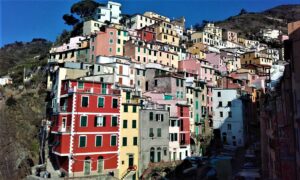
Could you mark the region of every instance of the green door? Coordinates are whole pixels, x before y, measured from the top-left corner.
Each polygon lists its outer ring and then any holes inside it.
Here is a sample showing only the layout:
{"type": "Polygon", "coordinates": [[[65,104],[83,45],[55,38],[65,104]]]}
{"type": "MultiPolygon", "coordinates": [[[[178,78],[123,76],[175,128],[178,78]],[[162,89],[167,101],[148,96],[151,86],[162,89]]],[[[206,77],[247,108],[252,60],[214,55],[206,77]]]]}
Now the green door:
{"type": "Polygon", "coordinates": [[[133,155],[129,155],[128,164],[129,162],[129,167],[133,167],[134,163],[134,159],[133,155]]]}
{"type": "Polygon", "coordinates": [[[99,158],[97,164],[98,162],[98,170],[97,168],[98,172],[99,173],[101,173],[99,174],[103,173],[104,165],[103,157],[101,157],[99,158]]]}
{"type": "Polygon", "coordinates": [[[91,161],[89,160],[85,160],[84,163],[84,175],[89,175],[90,173],[91,165],[91,161]]]}

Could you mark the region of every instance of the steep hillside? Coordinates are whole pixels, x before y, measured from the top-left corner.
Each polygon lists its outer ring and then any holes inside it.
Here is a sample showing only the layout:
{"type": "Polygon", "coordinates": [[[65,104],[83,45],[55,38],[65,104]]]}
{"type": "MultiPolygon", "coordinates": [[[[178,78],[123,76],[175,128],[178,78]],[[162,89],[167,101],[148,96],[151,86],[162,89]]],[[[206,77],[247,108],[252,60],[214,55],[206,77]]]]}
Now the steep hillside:
{"type": "Polygon", "coordinates": [[[10,44],[5,45],[5,46],[0,49],[0,75],[3,75],[19,67],[30,66],[37,64],[41,61],[47,58],[47,54],[52,44],[52,43],[44,39],[34,39],[30,42],[17,42],[10,44]]]}
{"type": "Polygon", "coordinates": [[[287,33],[287,23],[293,21],[300,20],[300,5],[282,5],[264,11],[259,13],[253,13],[243,12],[238,15],[230,17],[223,21],[216,22],[216,26],[217,25],[223,28],[230,29],[240,33],[241,36],[248,36],[254,33],[254,34],[258,32],[260,28],[274,28],[282,30],[285,33],[287,33]]]}

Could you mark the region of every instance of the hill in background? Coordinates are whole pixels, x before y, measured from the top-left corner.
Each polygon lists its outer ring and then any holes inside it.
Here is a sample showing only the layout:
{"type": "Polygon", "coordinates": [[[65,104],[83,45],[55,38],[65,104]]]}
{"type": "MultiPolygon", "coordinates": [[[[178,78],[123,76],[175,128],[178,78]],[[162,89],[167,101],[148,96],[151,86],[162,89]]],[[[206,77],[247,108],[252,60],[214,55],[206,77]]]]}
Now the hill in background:
{"type": "Polygon", "coordinates": [[[242,12],[238,15],[230,17],[222,21],[215,22],[216,25],[222,28],[229,29],[238,32],[243,37],[248,37],[252,34],[256,34],[262,28],[273,28],[281,30],[283,33],[287,33],[287,23],[295,21],[300,20],[300,5],[281,5],[276,7],[269,9],[259,13],[242,12]]]}
{"type": "Polygon", "coordinates": [[[51,42],[44,39],[43,39],[38,38],[34,39],[30,42],[17,42],[5,45],[0,50],[0,75],[4,75],[8,73],[9,72],[16,71],[25,67],[31,68],[32,67],[37,66],[42,62],[48,62],[44,60],[48,59],[47,58],[47,55],[52,44],[51,42]]]}

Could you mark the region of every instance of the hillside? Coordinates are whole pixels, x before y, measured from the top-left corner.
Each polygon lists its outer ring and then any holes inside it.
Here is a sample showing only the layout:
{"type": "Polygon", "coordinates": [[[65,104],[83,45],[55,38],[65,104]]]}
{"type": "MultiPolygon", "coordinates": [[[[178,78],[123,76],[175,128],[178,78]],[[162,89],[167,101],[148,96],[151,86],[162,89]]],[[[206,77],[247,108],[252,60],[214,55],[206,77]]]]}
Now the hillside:
{"type": "Polygon", "coordinates": [[[5,45],[5,46],[0,49],[0,64],[1,62],[0,71],[0,75],[3,75],[14,70],[16,70],[16,68],[28,67],[29,66],[31,67],[35,65],[40,63],[40,61],[47,59],[47,54],[52,44],[52,43],[44,39],[34,39],[30,42],[17,42],[10,44],[5,45]]]}
{"type": "Polygon", "coordinates": [[[257,13],[245,12],[235,16],[232,16],[222,21],[214,22],[219,26],[226,29],[230,29],[240,33],[241,36],[247,36],[254,33],[254,34],[258,32],[260,28],[276,28],[281,30],[285,33],[287,33],[287,23],[293,21],[300,20],[300,5],[282,5],[257,13]]]}

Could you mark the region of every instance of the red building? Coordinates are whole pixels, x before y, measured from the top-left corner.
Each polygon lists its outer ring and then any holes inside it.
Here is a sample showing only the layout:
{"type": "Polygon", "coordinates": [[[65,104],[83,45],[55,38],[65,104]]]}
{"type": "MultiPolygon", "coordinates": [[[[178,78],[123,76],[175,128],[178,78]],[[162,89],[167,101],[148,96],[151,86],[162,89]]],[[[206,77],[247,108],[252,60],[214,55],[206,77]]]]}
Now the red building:
{"type": "Polygon", "coordinates": [[[120,108],[120,91],[112,89],[112,84],[77,80],[64,80],[62,83],[60,105],[60,109],[58,113],[52,115],[52,121],[53,123],[51,128],[52,142],[52,152],[60,169],[70,176],[77,176],[101,174],[112,172],[117,173],[118,151],[119,122],[120,108]]]}
{"type": "Polygon", "coordinates": [[[138,37],[142,39],[141,40],[148,42],[153,41],[157,40],[156,39],[156,35],[155,30],[153,27],[149,26],[146,26],[138,30],[137,31],[138,37]]]}
{"type": "MultiPolygon", "coordinates": [[[[190,128],[189,111],[189,105],[177,104],[177,114],[179,121],[179,138],[180,148],[186,148],[190,150],[190,148],[188,147],[190,144],[190,128]]],[[[190,154],[189,152],[188,154],[190,154]]]]}

